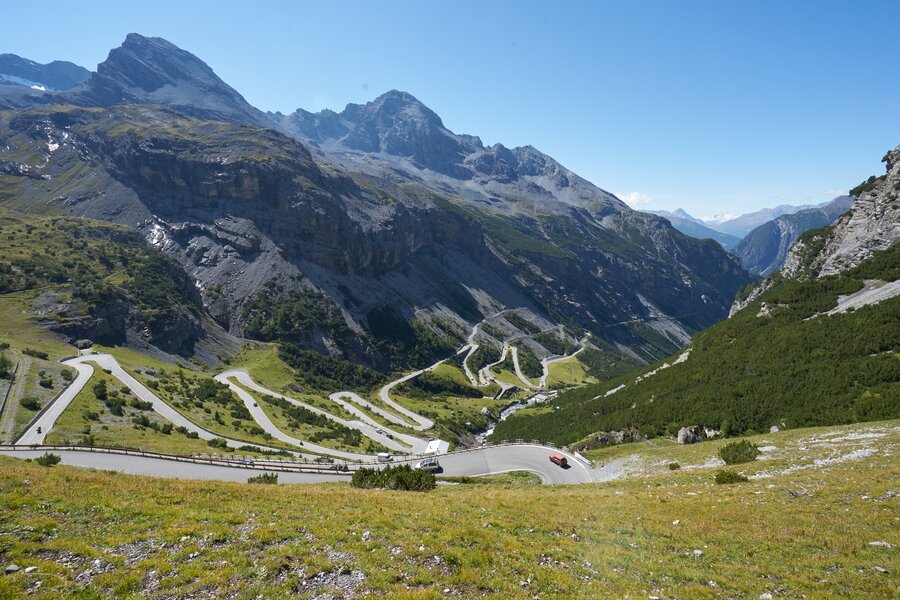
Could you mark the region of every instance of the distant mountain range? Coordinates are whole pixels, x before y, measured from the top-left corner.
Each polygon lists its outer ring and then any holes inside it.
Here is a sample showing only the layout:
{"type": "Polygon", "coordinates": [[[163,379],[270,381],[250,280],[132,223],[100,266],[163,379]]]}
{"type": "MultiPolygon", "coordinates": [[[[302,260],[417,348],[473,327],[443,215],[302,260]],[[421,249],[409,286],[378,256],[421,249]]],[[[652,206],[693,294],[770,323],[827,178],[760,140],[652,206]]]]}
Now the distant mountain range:
{"type": "Polygon", "coordinates": [[[86,69],[67,61],[56,61],[46,64],[41,64],[25,59],[13,54],[0,54],[0,85],[7,85],[24,87],[38,91],[62,91],[67,90],[88,79],[92,73],[86,69]]]}
{"type": "Polygon", "coordinates": [[[780,216],[791,214],[804,210],[825,207],[830,201],[814,205],[779,205],[775,207],[765,208],[738,216],[721,215],[716,217],[701,219],[702,223],[715,230],[742,238],[755,228],[780,216]]]}
{"type": "Polygon", "coordinates": [[[841,196],[820,207],[804,209],[794,213],[780,216],[759,226],[746,235],[735,247],[733,252],[740,260],[745,269],[759,275],[766,276],[781,268],[790,248],[801,234],[809,230],[829,225],[852,206],[853,198],[849,196],[841,196]]]}
{"type": "Polygon", "coordinates": [[[738,216],[723,216],[703,219],[692,216],[683,209],[672,211],[647,211],[668,219],[676,229],[687,235],[701,239],[713,239],[737,256],[745,269],[758,275],[767,275],[780,268],[790,247],[800,234],[808,230],[828,225],[850,207],[853,199],[849,196],[841,196],[831,201],[817,205],[783,205],[763,209],[738,216]]]}
{"type": "Polygon", "coordinates": [[[724,233],[706,225],[703,221],[692,216],[682,209],[677,209],[673,212],[665,211],[646,211],[663,217],[670,221],[675,228],[687,235],[700,239],[712,239],[718,242],[725,250],[730,250],[740,242],[741,238],[727,233],[724,233]]]}

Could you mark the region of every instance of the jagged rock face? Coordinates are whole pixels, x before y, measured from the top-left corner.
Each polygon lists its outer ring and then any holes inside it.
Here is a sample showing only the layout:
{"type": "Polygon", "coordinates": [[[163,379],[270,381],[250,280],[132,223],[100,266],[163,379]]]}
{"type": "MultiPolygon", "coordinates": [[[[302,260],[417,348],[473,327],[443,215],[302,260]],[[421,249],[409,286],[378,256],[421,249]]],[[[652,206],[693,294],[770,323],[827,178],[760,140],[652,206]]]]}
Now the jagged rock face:
{"type": "Polygon", "coordinates": [[[767,276],[782,266],[790,248],[801,234],[808,230],[823,227],[831,224],[852,205],[853,201],[850,196],[840,196],[825,206],[800,211],[789,215],[783,215],[754,229],[735,247],[734,253],[741,261],[743,267],[749,271],[763,276],[767,276]]]}
{"type": "Polygon", "coordinates": [[[80,105],[109,107],[118,104],[154,104],[167,106],[184,114],[199,118],[242,122],[260,125],[269,124],[265,115],[245,101],[243,97],[219,78],[208,65],[193,55],[160,38],[149,38],[133,33],[128,35],[122,46],[111,51],[107,59],[100,64],[90,79],[67,94],[64,100],[80,105]]]}
{"type": "Polygon", "coordinates": [[[414,170],[413,178],[437,189],[455,188],[461,197],[481,204],[488,203],[495,210],[509,210],[514,204],[496,204],[498,199],[530,202],[529,210],[554,211],[554,205],[579,206],[600,205],[615,210],[630,210],[619,199],[590,183],[531,146],[510,149],[498,144],[485,148],[478,136],[454,133],[445,128],[439,116],[410,94],[393,90],[364,105],[350,104],[340,114],[328,110],[313,114],[301,109],[290,115],[270,114],[273,121],[289,134],[320,145],[324,152],[348,168],[370,170],[374,175],[388,167],[414,170]],[[379,157],[371,164],[366,166],[344,156],[363,153],[379,157]]]}
{"type": "Polygon", "coordinates": [[[321,142],[337,140],[348,149],[370,153],[382,153],[407,158],[418,167],[457,177],[466,177],[470,174],[460,166],[466,155],[476,148],[468,137],[457,136],[445,128],[439,116],[409,94],[393,90],[364,105],[350,104],[339,114],[329,111],[314,114],[300,110],[283,120],[283,125],[290,131],[312,141],[321,142]]]}
{"type": "Polygon", "coordinates": [[[885,156],[887,174],[872,182],[871,189],[861,193],[855,200],[850,210],[836,221],[832,231],[827,234],[824,244],[819,251],[810,256],[807,246],[802,244],[796,245],[790,252],[782,272],[786,277],[797,277],[805,274],[820,277],[836,274],[856,266],[869,257],[876,251],[888,248],[900,238],[900,150],[899,146],[885,156]]]}

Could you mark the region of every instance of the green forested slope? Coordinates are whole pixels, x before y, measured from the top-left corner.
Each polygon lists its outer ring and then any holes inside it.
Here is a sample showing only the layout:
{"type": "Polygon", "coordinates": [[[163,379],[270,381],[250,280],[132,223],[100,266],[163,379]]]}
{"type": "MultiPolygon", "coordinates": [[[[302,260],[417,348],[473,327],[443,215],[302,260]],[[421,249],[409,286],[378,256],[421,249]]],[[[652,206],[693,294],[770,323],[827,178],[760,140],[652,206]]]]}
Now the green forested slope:
{"type": "Polygon", "coordinates": [[[735,316],[695,336],[688,359],[635,384],[636,373],[608,382],[567,391],[554,400],[554,411],[524,411],[498,424],[493,439],[539,439],[560,444],[574,442],[594,432],[637,428],[642,435],[653,436],[675,431],[678,427],[697,424],[739,432],[766,430],[774,423],[794,427],[855,422],[900,416],[900,296],[844,314],[812,316],[835,307],[838,296],[859,291],[865,279],[900,280],[900,245],[896,245],[840,276],[805,281],[783,280],[735,316]],[[622,384],[626,387],[604,398],[606,392],[622,384]],[[769,313],[758,317],[764,302],[769,313]]]}

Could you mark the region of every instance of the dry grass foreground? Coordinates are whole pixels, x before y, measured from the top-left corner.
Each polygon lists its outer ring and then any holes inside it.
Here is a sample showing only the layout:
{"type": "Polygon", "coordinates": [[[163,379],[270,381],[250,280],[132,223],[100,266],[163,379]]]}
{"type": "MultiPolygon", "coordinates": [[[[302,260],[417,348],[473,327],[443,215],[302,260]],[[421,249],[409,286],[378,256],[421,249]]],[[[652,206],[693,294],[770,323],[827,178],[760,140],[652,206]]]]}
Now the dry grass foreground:
{"type": "MultiPolygon", "coordinates": [[[[713,468],[684,470],[588,486],[551,487],[522,484],[513,476],[491,483],[442,486],[430,493],[364,491],[343,484],[275,486],[162,480],[57,466],[48,468],[0,456],[0,567],[14,562],[24,570],[0,577],[0,598],[207,597],[253,598],[393,596],[403,598],[475,597],[488,595],[505,598],[704,598],[897,597],[900,568],[900,470],[896,458],[900,429],[891,421],[884,436],[868,440],[874,451],[862,454],[859,460],[785,472],[735,485],[712,485],[713,468]]],[[[738,470],[773,469],[767,463],[738,470]]]]}

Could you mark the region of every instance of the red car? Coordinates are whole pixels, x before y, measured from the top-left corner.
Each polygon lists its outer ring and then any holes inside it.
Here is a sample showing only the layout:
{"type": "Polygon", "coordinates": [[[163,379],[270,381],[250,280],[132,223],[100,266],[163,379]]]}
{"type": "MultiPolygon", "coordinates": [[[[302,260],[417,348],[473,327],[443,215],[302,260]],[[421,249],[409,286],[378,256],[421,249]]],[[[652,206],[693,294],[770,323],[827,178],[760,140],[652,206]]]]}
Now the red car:
{"type": "Polygon", "coordinates": [[[559,466],[564,467],[568,466],[566,457],[558,454],[551,454],[549,457],[550,461],[559,466]]]}

